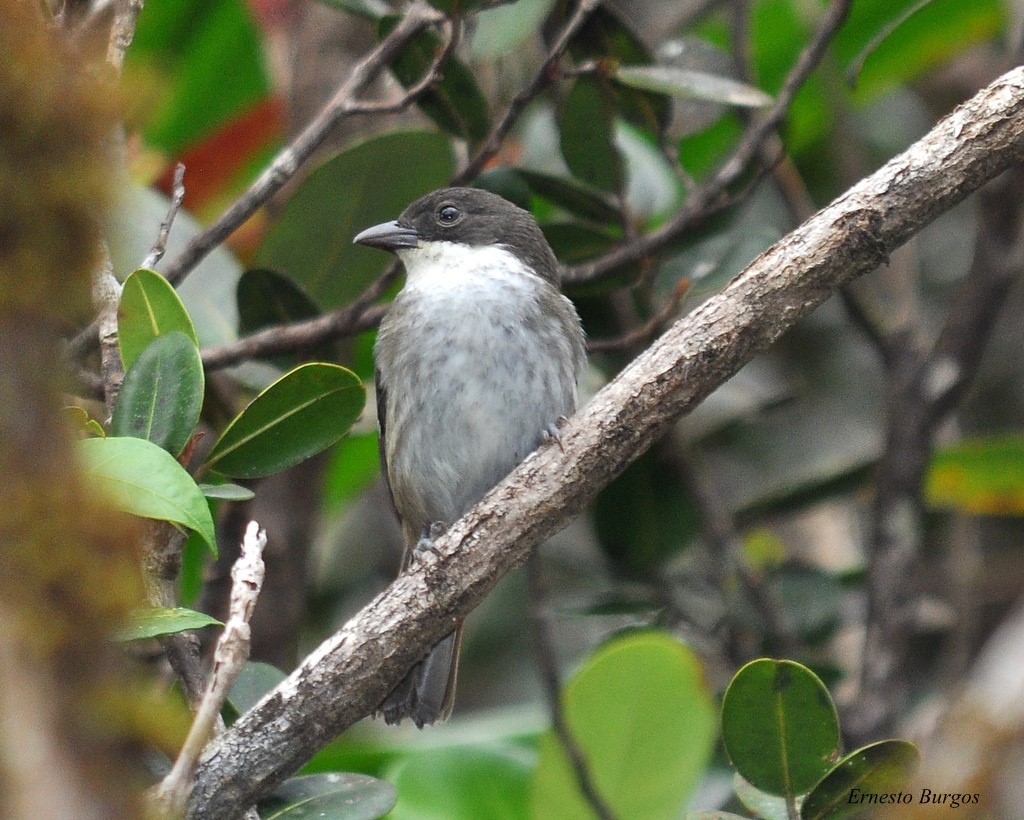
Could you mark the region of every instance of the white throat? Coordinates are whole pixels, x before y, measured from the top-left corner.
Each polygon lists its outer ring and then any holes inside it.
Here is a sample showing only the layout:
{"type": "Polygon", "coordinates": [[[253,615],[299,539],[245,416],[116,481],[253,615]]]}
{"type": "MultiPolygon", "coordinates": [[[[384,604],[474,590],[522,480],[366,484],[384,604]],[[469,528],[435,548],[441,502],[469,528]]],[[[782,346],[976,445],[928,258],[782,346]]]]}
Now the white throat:
{"type": "Polygon", "coordinates": [[[435,292],[451,289],[459,289],[469,285],[480,285],[488,280],[505,285],[519,283],[525,285],[531,280],[544,281],[532,269],[513,253],[503,246],[475,246],[445,241],[422,242],[416,247],[397,251],[406,269],[407,275],[406,290],[429,290],[435,292]]]}

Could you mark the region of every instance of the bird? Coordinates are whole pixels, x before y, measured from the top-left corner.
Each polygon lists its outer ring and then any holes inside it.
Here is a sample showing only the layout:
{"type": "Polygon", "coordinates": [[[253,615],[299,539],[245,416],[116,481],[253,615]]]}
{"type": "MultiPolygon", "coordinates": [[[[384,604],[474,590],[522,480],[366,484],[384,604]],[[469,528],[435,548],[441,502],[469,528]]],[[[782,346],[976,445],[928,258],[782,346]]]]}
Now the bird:
{"type": "MultiPolygon", "coordinates": [[[[369,227],[355,236],[353,242],[395,253],[405,268],[405,282],[381,321],[374,348],[376,395],[382,472],[404,537],[403,572],[433,546],[433,541],[545,441],[560,438],[561,425],[577,409],[579,381],[586,365],[584,330],[573,303],[559,291],[559,262],[531,213],[495,194],[470,187],[449,187],[429,193],[410,204],[396,220],[369,227]]],[[[389,725],[410,718],[419,728],[448,718],[453,707],[462,629],[461,620],[453,631],[432,647],[376,709],[389,725]]]]}

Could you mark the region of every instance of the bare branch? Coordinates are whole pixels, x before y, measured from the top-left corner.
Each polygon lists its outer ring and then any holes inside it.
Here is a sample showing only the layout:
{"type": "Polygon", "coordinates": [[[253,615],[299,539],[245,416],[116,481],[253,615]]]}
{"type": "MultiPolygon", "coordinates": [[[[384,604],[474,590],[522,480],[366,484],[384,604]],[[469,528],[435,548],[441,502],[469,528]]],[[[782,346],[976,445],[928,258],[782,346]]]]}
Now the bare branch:
{"type": "Polygon", "coordinates": [[[374,306],[373,302],[382,294],[398,275],[398,264],[392,263],[382,276],[376,280],[350,305],[327,314],[306,321],[266,328],[229,344],[203,350],[201,354],[203,365],[207,372],[226,367],[251,358],[308,350],[318,345],[367,330],[378,325],[387,306],[374,306]]]}
{"type": "Polygon", "coordinates": [[[140,264],[140,268],[152,269],[162,258],[166,250],[166,246],[171,228],[183,201],[185,194],[184,181],[185,165],[179,161],[175,168],[172,185],[172,195],[167,212],[159,227],[157,238],[150,251],[140,264]]]}
{"type": "Polygon", "coordinates": [[[421,655],[422,648],[440,639],[485,596],[508,571],[524,562],[532,548],[561,528],[616,476],[666,432],[675,421],[847,281],[878,266],[915,232],[1013,163],[1024,160],[1024,68],[1017,68],[997,80],[936,125],[927,135],[757,258],[728,286],[671,327],[563,427],[562,446],[541,447],[435,542],[436,550],[403,575],[304,660],[284,682],[215,741],[197,773],[188,816],[231,818],[271,789],[345,728],[372,711],[421,655]]]}
{"type": "Polygon", "coordinates": [[[175,817],[181,814],[202,750],[217,727],[220,711],[234,682],[249,656],[250,642],[249,622],[263,583],[264,571],[262,552],[267,542],[266,532],[253,520],[248,526],[241,547],[241,554],[233,566],[229,616],[214,652],[214,663],[208,686],[189,732],[172,769],[156,789],[154,800],[163,807],[167,816],[175,817]]]}
{"type": "Polygon", "coordinates": [[[100,242],[100,262],[92,278],[93,302],[98,312],[97,331],[100,347],[103,395],[108,414],[112,413],[124,377],[124,373],[119,346],[117,313],[122,287],[114,276],[113,267],[106,241],[100,242]]]}
{"type": "Polygon", "coordinates": [[[482,146],[463,169],[452,178],[451,185],[464,185],[479,175],[486,165],[499,151],[504,140],[529,103],[543,91],[554,79],[555,68],[572,38],[600,3],[600,0],[581,0],[550,46],[545,59],[529,84],[515,96],[484,141],[482,146]]]}
{"type": "MultiPolygon", "coordinates": [[[[424,0],[416,0],[389,35],[357,64],[326,105],[296,138],[282,150],[246,191],[211,225],[191,241],[181,254],[168,265],[165,276],[173,284],[178,285],[198,263],[262,206],[292,177],[339,123],[349,116],[365,110],[366,104],[358,101],[357,96],[398,53],[417,35],[426,28],[446,18],[424,0]]],[[[414,92],[407,92],[401,100],[404,105],[411,104],[423,88],[419,88],[414,92]]],[[[449,31],[449,40],[456,36],[454,23],[449,31]]],[[[436,75],[436,64],[428,74],[436,75]]]]}
{"type": "Polygon", "coordinates": [[[117,10],[115,14],[108,43],[107,62],[120,74],[127,50],[134,38],[136,23],[143,6],[143,0],[119,0],[117,10]]]}

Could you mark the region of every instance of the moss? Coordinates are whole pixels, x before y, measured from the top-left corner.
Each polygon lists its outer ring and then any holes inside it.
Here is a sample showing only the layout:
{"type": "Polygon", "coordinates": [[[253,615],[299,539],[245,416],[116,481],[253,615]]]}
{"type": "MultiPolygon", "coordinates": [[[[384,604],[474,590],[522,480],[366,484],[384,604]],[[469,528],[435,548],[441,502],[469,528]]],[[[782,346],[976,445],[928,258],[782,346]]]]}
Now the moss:
{"type": "MultiPolygon", "coordinates": [[[[10,663],[0,669],[0,688],[15,681],[47,709],[13,715],[12,699],[0,697],[0,725],[18,726],[51,753],[35,766],[52,765],[51,771],[37,771],[9,757],[20,752],[16,736],[0,745],[0,782],[6,798],[32,791],[32,781],[60,783],[83,802],[82,815],[130,816],[138,814],[139,750],[154,743],[166,747],[181,729],[180,714],[141,698],[142,687],[121,649],[107,638],[142,601],[136,525],[104,508],[83,483],[76,469],[74,443],[60,410],[60,387],[66,377],[59,357],[61,334],[80,323],[88,312],[91,274],[98,256],[98,224],[110,197],[110,141],[114,133],[113,98],[89,64],[66,54],[31,2],[0,0],[0,257],[0,484],[4,501],[0,506],[0,652],[10,663]]],[[[35,797],[47,800],[44,788],[35,797]]]]}

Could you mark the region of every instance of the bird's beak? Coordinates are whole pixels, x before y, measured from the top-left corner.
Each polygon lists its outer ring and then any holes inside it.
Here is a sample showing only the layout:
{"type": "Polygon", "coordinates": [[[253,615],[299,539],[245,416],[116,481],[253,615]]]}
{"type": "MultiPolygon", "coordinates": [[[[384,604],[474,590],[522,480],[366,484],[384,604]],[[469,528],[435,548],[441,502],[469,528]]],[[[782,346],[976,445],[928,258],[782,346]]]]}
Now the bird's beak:
{"type": "Polygon", "coordinates": [[[404,226],[396,221],[390,221],[373,226],[364,230],[354,237],[352,242],[389,251],[395,251],[401,249],[419,247],[419,236],[414,228],[404,226]]]}

